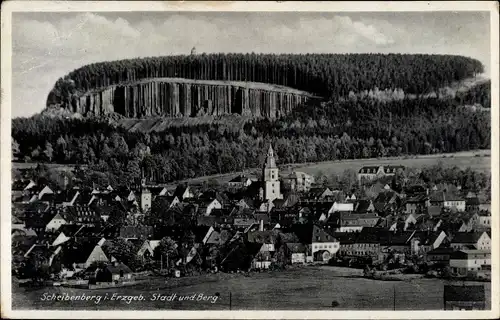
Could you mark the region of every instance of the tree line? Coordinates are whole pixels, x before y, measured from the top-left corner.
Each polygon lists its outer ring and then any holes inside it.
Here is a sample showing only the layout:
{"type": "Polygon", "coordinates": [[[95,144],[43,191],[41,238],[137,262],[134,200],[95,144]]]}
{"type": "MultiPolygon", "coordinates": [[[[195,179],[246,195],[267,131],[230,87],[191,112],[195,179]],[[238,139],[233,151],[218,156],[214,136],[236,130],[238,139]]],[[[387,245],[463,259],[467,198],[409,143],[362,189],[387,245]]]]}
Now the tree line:
{"type": "Polygon", "coordinates": [[[482,110],[475,110],[457,105],[455,99],[407,99],[387,102],[367,98],[354,101],[332,101],[296,109],[292,114],[276,119],[248,119],[244,125],[220,121],[216,123],[170,127],[160,132],[148,132],[128,131],[121,127],[97,118],[65,119],[39,115],[29,118],[14,119],[12,123],[13,150],[20,161],[31,161],[88,165],[92,173],[84,176],[90,181],[108,181],[115,184],[127,184],[138,180],[143,172],[151,180],[166,182],[207,175],[239,171],[260,166],[269,143],[273,143],[280,164],[420,154],[428,154],[490,148],[490,112],[482,110]]]}
{"type": "Polygon", "coordinates": [[[77,95],[87,91],[122,83],[133,82],[148,78],[167,77],[178,77],[192,79],[246,81],[269,83],[287,86],[306,91],[328,98],[332,97],[347,96],[350,91],[358,92],[376,87],[383,89],[401,89],[408,93],[419,94],[433,91],[449,84],[475,75],[484,71],[484,66],[478,60],[461,56],[445,55],[401,54],[252,54],[209,54],[172,56],[141,58],[90,64],[75,70],[57,81],[47,99],[47,107],[54,104],[68,106],[77,95]]]}

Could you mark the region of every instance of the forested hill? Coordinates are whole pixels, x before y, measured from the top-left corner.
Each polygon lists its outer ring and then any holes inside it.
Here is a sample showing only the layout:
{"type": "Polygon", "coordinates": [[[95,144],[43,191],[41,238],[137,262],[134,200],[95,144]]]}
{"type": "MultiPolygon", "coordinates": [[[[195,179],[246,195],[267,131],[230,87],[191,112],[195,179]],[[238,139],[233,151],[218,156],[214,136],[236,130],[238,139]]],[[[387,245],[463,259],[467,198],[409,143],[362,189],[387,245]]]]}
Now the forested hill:
{"type": "Polygon", "coordinates": [[[118,84],[127,83],[149,78],[172,77],[202,80],[215,80],[246,81],[277,84],[313,93],[326,98],[346,96],[351,92],[357,92],[374,88],[387,89],[402,89],[405,93],[418,94],[434,91],[449,84],[483,72],[484,66],[477,60],[461,56],[439,55],[405,54],[257,54],[208,54],[156,57],[97,63],[84,66],[70,73],[57,81],[47,99],[47,106],[53,105],[70,106],[73,100],[85,92],[118,84]]]}

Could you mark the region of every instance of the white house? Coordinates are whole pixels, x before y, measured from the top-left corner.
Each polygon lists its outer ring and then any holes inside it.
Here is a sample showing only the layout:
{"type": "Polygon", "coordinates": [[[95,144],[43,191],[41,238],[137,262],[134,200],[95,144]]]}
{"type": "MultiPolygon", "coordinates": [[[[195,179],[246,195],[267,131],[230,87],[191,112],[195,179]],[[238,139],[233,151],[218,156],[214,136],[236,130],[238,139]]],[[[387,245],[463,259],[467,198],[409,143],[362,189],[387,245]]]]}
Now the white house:
{"type": "Polygon", "coordinates": [[[457,232],[454,236],[450,243],[451,247],[456,250],[467,250],[471,249],[482,250],[491,250],[491,240],[489,236],[486,232],[457,232]]]}
{"type": "Polygon", "coordinates": [[[345,212],[350,212],[354,211],[354,203],[344,203],[334,202],[332,206],[329,210],[328,213],[329,215],[335,212],[340,212],[338,211],[345,212]]]}
{"type": "Polygon", "coordinates": [[[208,200],[204,202],[204,204],[200,207],[200,211],[204,214],[202,215],[208,216],[211,214],[212,210],[217,209],[222,209],[222,204],[216,199],[211,199],[213,200],[208,200]]]}
{"type": "Polygon", "coordinates": [[[324,230],[314,224],[313,229],[311,247],[311,256],[307,257],[308,260],[323,261],[328,261],[331,257],[337,253],[340,247],[339,241],[329,234],[324,230]]]}
{"type": "Polygon", "coordinates": [[[452,272],[459,275],[467,275],[468,272],[475,272],[485,270],[491,270],[491,252],[488,250],[461,250],[451,254],[449,263],[452,272]]]}
{"type": "Polygon", "coordinates": [[[56,214],[47,224],[45,228],[45,231],[54,231],[58,230],[61,226],[68,223],[63,217],[60,213],[56,213],[56,214]]]}

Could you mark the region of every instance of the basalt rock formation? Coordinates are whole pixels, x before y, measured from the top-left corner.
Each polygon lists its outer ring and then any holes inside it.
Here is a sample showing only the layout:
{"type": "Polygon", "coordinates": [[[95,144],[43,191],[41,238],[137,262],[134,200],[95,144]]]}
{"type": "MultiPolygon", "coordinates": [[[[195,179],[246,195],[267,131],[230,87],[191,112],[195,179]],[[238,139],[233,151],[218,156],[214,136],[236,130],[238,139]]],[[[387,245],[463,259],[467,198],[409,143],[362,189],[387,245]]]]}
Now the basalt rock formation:
{"type": "Polygon", "coordinates": [[[144,118],[157,116],[170,117],[175,117],[179,116],[192,117],[204,115],[217,115],[237,114],[249,116],[260,116],[275,118],[288,113],[294,108],[315,97],[310,93],[278,85],[250,82],[226,81],[198,80],[175,78],[154,78],[126,84],[113,85],[96,91],[87,92],[72,100],[71,107],[73,112],[88,115],[104,115],[112,113],[117,113],[128,118],[144,118]]]}

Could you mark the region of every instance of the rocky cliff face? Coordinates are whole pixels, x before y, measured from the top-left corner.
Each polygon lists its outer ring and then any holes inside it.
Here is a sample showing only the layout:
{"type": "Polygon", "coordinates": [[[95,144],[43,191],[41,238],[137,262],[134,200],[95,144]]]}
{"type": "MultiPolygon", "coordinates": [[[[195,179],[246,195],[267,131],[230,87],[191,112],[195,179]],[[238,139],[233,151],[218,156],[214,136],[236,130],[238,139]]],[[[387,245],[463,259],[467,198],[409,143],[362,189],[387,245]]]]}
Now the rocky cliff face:
{"type": "Polygon", "coordinates": [[[129,118],[141,118],[153,116],[163,116],[167,117],[184,116],[191,117],[203,115],[218,115],[235,114],[259,116],[274,118],[288,113],[294,108],[312,98],[309,93],[285,87],[260,83],[198,80],[167,78],[151,79],[129,84],[114,85],[95,92],[88,92],[74,99],[71,107],[73,112],[84,114],[104,115],[115,112],[129,118]]]}

